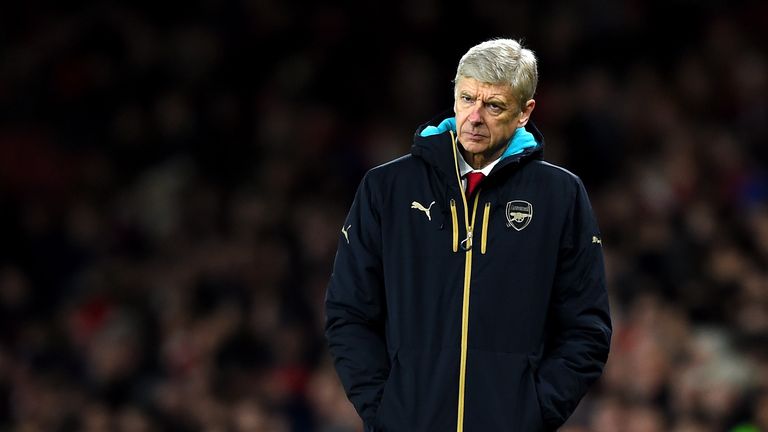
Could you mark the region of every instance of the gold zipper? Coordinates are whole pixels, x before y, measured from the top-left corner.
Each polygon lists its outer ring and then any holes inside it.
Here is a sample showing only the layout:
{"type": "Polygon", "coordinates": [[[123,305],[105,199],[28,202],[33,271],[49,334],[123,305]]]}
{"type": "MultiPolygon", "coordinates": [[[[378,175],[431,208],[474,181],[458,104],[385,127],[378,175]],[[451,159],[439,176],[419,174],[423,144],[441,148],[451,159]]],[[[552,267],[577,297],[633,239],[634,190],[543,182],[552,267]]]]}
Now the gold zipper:
{"type": "Polygon", "coordinates": [[[466,227],[467,231],[467,235],[466,239],[462,241],[462,249],[466,251],[465,260],[465,273],[463,289],[462,318],[462,327],[460,359],[459,390],[457,424],[457,432],[463,432],[463,425],[465,398],[466,366],[467,361],[470,294],[471,271],[473,238],[472,236],[474,223],[480,191],[475,194],[471,223],[467,222],[466,227]]]}
{"type": "MultiPolygon", "coordinates": [[[[469,216],[468,205],[465,194],[461,193],[464,210],[464,217],[467,236],[461,243],[462,249],[466,252],[465,257],[465,271],[463,289],[462,318],[462,329],[460,351],[460,362],[457,417],[457,432],[463,432],[465,397],[466,369],[468,345],[468,337],[470,290],[472,257],[473,235],[473,227],[478,203],[481,190],[478,190],[475,196],[470,220],[469,216]]],[[[458,167],[458,159],[455,136],[451,131],[452,144],[456,175],[460,191],[464,190],[463,189],[458,167]]],[[[454,228],[454,253],[456,250],[456,240],[458,233],[458,229],[455,223],[454,228]]],[[[452,214],[455,214],[455,201],[451,199],[452,205],[452,214]]],[[[489,203],[486,207],[485,213],[488,213],[489,203]]]]}

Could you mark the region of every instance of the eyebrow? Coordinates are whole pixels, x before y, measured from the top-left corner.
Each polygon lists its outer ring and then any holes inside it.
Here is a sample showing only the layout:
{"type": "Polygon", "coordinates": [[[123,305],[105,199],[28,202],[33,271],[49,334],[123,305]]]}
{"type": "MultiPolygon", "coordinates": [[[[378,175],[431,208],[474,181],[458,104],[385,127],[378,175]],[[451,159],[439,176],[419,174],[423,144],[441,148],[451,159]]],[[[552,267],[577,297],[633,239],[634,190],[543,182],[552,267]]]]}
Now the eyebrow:
{"type": "MultiPolygon", "coordinates": [[[[507,105],[507,102],[500,98],[502,97],[498,95],[493,95],[488,98],[488,99],[484,100],[485,103],[493,103],[501,105],[507,105]]],[[[468,90],[460,90],[459,95],[465,96],[469,96],[476,99],[478,97],[473,93],[475,92],[471,92],[468,90]]]]}

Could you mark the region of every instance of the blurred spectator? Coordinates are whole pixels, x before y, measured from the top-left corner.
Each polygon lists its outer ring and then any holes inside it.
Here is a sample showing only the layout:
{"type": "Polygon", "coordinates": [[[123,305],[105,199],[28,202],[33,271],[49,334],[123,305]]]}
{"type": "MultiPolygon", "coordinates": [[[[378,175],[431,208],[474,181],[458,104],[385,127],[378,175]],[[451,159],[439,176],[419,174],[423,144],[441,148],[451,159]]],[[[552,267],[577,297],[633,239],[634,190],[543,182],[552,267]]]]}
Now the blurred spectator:
{"type": "Polygon", "coordinates": [[[321,304],[347,202],[366,169],[404,153],[418,121],[451,105],[451,68],[468,45],[495,36],[523,37],[543,63],[535,121],[547,132],[545,156],[584,178],[603,232],[616,336],[605,374],[562,431],[577,432],[657,431],[698,432],[768,430],[768,102],[768,5],[759,1],[564,2],[497,3],[457,12],[431,1],[293,4],[268,0],[174,5],[162,2],[100,3],[4,2],[0,13],[0,237],[0,431],[360,432],[360,423],[329,368],[323,342],[321,304]],[[472,22],[459,33],[445,22],[472,22]]]}

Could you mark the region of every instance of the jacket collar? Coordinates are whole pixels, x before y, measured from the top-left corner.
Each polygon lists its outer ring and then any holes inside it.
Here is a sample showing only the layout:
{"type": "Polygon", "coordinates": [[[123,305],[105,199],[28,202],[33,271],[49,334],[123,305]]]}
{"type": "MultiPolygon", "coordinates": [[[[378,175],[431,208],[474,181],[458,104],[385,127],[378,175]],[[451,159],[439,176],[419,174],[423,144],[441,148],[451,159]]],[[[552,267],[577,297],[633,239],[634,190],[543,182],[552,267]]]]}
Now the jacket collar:
{"type": "MultiPolygon", "coordinates": [[[[445,120],[453,115],[453,111],[445,111],[431,120],[419,126],[415,132],[411,152],[414,156],[422,159],[427,163],[435,167],[439,174],[444,177],[447,181],[454,182],[456,169],[454,164],[452,147],[454,143],[455,132],[445,120]],[[423,137],[421,133],[428,127],[438,128],[438,131],[431,130],[432,134],[423,137]]],[[[525,130],[531,133],[536,142],[535,146],[526,148],[520,153],[504,157],[492,170],[488,177],[499,175],[506,170],[506,167],[517,164],[524,161],[543,158],[544,139],[540,132],[530,120],[525,127],[525,130]]],[[[460,145],[457,140],[455,145],[460,145]]]]}

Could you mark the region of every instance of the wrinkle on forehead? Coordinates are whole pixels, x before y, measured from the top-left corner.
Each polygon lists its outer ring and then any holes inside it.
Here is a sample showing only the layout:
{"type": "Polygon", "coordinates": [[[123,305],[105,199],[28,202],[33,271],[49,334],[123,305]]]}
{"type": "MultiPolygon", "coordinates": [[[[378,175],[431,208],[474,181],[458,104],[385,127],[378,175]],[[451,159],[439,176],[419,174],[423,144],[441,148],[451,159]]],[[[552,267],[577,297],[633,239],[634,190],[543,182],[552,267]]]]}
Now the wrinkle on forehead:
{"type": "Polygon", "coordinates": [[[508,102],[513,99],[512,92],[508,85],[502,84],[492,84],[479,81],[473,78],[461,78],[457,86],[457,96],[464,92],[468,93],[475,98],[479,98],[485,101],[492,98],[498,98],[505,102],[508,102]]]}

